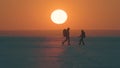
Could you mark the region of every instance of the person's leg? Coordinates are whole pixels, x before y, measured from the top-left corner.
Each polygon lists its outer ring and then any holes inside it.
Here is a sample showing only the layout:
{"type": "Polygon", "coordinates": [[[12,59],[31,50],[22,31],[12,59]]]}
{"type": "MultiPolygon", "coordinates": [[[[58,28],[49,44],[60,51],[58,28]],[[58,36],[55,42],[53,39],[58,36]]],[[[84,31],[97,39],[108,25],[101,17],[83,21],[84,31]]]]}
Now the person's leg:
{"type": "Polygon", "coordinates": [[[82,41],[83,45],[85,45],[84,38],[82,41]]]}
{"type": "Polygon", "coordinates": [[[62,42],[63,46],[64,44],[67,40],[67,38],[64,38],[66,39],[62,42]]]}
{"type": "Polygon", "coordinates": [[[70,38],[68,36],[68,45],[70,45],[70,38]]]}
{"type": "Polygon", "coordinates": [[[79,45],[81,45],[81,38],[79,41],[79,45]]]}
{"type": "Polygon", "coordinates": [[[84,41],[83,40],[83,45],[85,45],[84,41]]]}

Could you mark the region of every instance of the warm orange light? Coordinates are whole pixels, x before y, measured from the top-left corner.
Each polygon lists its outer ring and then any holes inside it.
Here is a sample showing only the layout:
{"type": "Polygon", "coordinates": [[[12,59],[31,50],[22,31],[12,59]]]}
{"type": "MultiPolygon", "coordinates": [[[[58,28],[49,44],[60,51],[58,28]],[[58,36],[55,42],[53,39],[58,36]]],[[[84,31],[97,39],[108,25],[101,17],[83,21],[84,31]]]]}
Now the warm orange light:
{"type": "Polygon", "coordinates": [[[54,10],[51,15],[51,20],[56,24],[62,24],[66,22],[64,21],[66,21],[68,17],[66,12],[65,11],[61,9],[56,9],[58,10],[54,10]]]}

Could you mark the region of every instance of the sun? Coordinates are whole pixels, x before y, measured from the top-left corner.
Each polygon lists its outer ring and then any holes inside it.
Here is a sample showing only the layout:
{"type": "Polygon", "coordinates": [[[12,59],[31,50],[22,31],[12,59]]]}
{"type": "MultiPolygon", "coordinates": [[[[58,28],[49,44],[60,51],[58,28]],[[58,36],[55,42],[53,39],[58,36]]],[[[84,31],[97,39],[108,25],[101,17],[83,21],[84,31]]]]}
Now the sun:
{"type": "Polygon", "coordinates": [[[51,16],[50,16],[52,21],[56,24],[61,24],[65,23],[66,19],[67,21],[68,16],[66,12],[64,10],[60,9],[58,9],[54,10],[51,14],[51,16]]]}

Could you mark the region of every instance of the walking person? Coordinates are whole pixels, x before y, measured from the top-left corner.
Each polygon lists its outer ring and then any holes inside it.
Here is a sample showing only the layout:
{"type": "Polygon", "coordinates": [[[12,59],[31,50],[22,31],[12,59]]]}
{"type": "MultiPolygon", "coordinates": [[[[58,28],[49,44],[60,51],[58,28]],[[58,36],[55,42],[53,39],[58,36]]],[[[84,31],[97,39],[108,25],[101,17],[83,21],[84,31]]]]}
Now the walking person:
{"type": "Polygon", "coordinates": [[[63,46],[65,42],[69,43],[67,44],[70,45],[70,31],[69,33],[70,28],[65,29],[63,31],[63,35],[65,38],[66,39],[62,42],[63,46]]]}
{"type": "Polygon", "coordinates": [[[84,30],[81,30],[80,40],[79,41],[79,45],[83,44],[84,46],[85,44],[84,40],[86,36],[86,35],[84,30]]]}

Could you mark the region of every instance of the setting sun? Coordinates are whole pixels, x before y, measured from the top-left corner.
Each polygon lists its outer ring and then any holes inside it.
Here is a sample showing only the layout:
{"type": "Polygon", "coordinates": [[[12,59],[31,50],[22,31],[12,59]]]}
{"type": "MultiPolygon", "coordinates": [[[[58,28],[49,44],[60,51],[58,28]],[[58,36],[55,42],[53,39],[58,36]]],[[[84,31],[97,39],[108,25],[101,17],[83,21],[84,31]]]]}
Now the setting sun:
{"type": "Polygon", "coordinates": [[[58,10],[54,10],[51,14],[51,20],[56,24],[62,24],[66,22],[64,21],[66,21],[68,16],[67,15],[67,14],[64,10],[60,9],[56,9],[58,10]]]}

